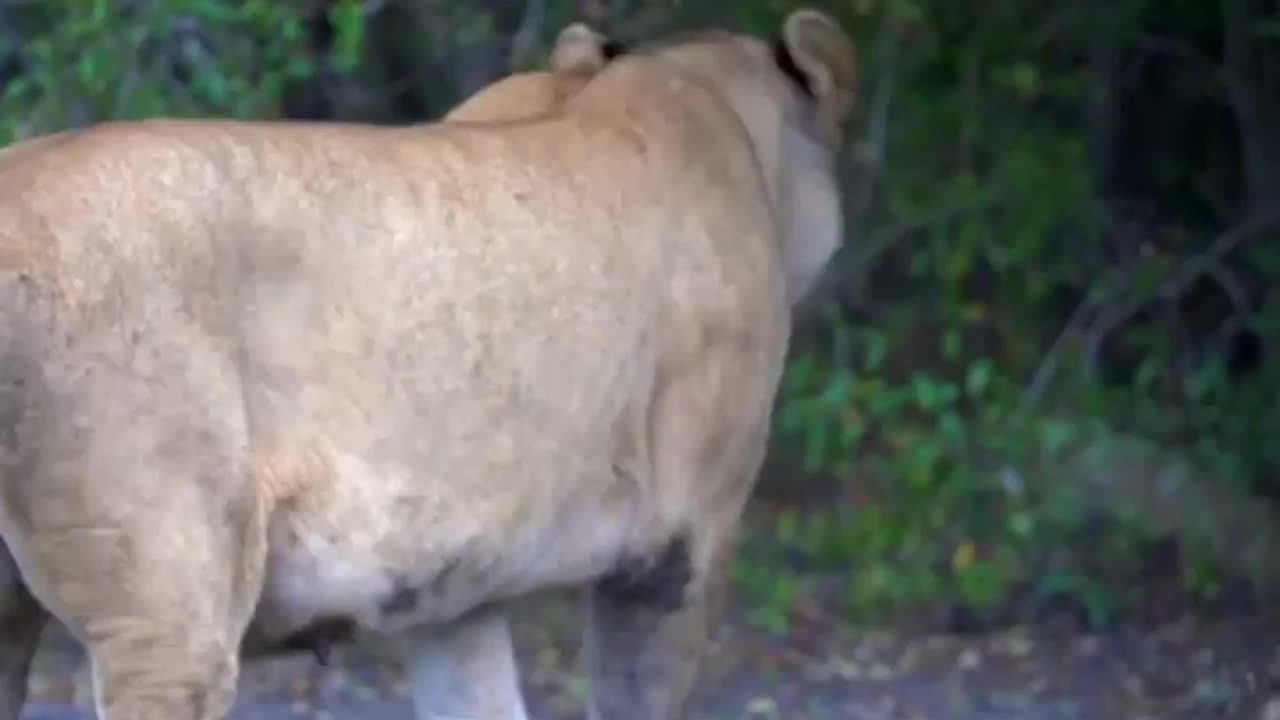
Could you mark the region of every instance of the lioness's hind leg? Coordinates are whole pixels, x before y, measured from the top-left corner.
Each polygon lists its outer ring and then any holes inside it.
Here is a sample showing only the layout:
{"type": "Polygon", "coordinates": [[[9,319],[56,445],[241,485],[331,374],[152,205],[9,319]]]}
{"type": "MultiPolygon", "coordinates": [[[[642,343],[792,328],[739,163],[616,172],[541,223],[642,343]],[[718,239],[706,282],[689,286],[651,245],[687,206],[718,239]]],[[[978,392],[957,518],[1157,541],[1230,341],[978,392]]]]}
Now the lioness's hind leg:
{"type": "Polygon", "coordinates": [[[719,568],[698,568],[693,565],[689,540],[684,536],[675,538],[652,558],[638,559],[632,567],[624,567],[595,583],[589,591],[589,624],[586,647],[590,681],[589,717],[593,720],[673,720],[684,717],[686,703],[698,671],[712,613],[716,605],[719,568]]]}
{"type": "Polygon", "coordinates": [[[29,669],[48,618],[47,613],[29,592],[8,549],[0,545],[0,720],[17,720],[27,695],[29,669]]]}
{"type": "Polygon", "coordinates": [[[588,624],[585,648],[590,682],[589,720],[676,720],[684,718],[712,631],[724,603],[734,539],[749,483],[741,483],[736,496],[724,496],[716,509],[701,516],[694,527],[673,537],[653,554],[624,562],[611,573],[596,581],[588,590],[588,624]]]}
{"type": "Polygon", "coordinates": [[[156,508],[149,527],[73,530],[60,537],[68,554],[74,550],[89,556],[102,571],[81,567],[86,588],[97,588],[82,594],[72,582],[63,582],[59,602],[74,619],[91,662],[95,703],[99,720],[224,720],[234,702],[239,665],[239,646],[260,589],[262,543],[248,508],[224,498],[208,505],[219,510],[211,513],[200,505],[172,502],[156,508]]]}
{"type": "Polygon", "coordinates": [[[527,714],[520,691],[508,619],[501,607],[482,607],[442,627],[424,627],[414,632],[411,641],[409,664],[416,717],[421,720],[527,720],[527,714]]]}
{"type": "Polygon", "coordinates": [[[224,720],[234,700],[239,664],[239,644],[259,594],[263,547],[261,523],[255,519],[251,498],[239,497],[234,484],[170,481],[146,484],[164,491],[145,493],[126,483],[119,483],[109,502],[147,503],[145,521],[123,522],[108,512],[107,496],[93,497],[78,509],[76,525],[54,525],[57,515],[33,512],[33,527],[23,550],[40,559],[41,577],[33,585],[41,600],[52,609],[84,646],[89,658],[97,720],[224,720]]]}
{"type": "Polygon", "coordinates": [[[238,672],[238,657],[235,651],[228,651],[224,644],[200,637],[203,633],[174,627],[166,620],[162,626],[139,619],[117,628],[116,632],[90,643],[88,649],[92,665],[95,703],[99,720],[149,720],[153,718],[172,718],[176,720],[225,720],[233,702],[238,672]]]}

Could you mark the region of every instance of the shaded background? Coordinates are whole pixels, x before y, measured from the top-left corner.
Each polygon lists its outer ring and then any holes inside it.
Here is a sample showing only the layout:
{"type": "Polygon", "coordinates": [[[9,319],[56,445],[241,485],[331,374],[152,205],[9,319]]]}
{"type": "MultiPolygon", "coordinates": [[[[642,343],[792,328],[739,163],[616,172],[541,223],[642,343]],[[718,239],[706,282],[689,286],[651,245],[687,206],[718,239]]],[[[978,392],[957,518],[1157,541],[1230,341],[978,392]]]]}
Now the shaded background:
{"type": "MultiPolygon", "coordinates": [[[[1260,717],[1280,690],[1275,601],[1280,584],[1280,152],[1280,2],[1257,0],[989,0],[814,0],[857,38],[862,64],[861,106],[842,163],[848,211],[847,243],[802,313],[778,408],[774,447],[750,515],[735,573],[737,594],[699,711],[706,717],[1142,717],[1260,717]]],[[[178,115],[406,123],[436,118],[466,95],[509,70],[543,64],[548,44],[566,21],[583,18],[625,43],[695,26],[718,25],[768,35],[796,3],[771,0],[471,0],[0,0],[0,138],[3,142],[107,119],[178,115]]],[[[573,713],[582,690],[573,618],[555,598],[532,606],[521,632],[531,691],[546,714],[573,713]]],[[[331,676],[304,661],[262,681],[307,706],[338,702],[320,689],[331,676]]],[[[396,695],[395,682],[351,679],[385,659],[376,649],[350,655],[349,701],[396,695]]],[[[36,694],[58,699],[70,668],[52,649],[36,694]]]]}

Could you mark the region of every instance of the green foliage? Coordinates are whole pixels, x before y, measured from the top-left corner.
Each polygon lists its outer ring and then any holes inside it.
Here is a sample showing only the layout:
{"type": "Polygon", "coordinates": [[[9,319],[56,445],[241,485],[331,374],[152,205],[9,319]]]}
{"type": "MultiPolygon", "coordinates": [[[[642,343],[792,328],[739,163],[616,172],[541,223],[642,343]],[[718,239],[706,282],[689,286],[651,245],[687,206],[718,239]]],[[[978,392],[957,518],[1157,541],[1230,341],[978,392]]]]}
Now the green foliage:
{"type": "MultiPolygon", "coordinates": [[[[822,364],[814,354],[798,358],[785,376],[778,431],[793,440],[810,470],[831,470],[857,491],[849,506],[780,514],[772,541],[824,572],[847,572],[846,600],[851,616],[866,620],[951,599],[980,613],[1015,614],[1057,597],[1074,600],[1092,624],[1101,625],[1142,598],[1131,586],[1158,537],[1142,519],[1096,505],[1070,474],[1055,472],[1108,432],[1104,426],[1020,414],[1019,385],[988,358],[971,359],[951,376],[912,370],[895,377],[885,332],[867,327],[843,331],[864,353],[841,364],[822,364]]],[[[1220,567],[1190,538],[1184,549],[1184,584],[1189,593],[1210,600],[1221,586],[1220,567]]],[[[763,563],[755,556],[754,597],[769,596],[771,628],[787,615],[783,601],[795,596],[761,591],[769,567],[778,579],[789,575],[784,565],[763,563]]]]}
{"type": "MultiPolygon", "coordinates": [[[[7,84],[0,100],[0,140],[7,142],[34,134],[106,120],[169,116],[266,117],[277,116],[286,83],[311,75],[315,69],[306,51],[302,20],[295,5],[264,0],[170,0],[130,3],[107,0],[62,0],[20,5],[8,10],[22,30],[24,73],[7,84]]],[[[358,57],[362,40],[357,24],[339,23],[338,55],[348,64],[358,57]]],[[[343,18],[358,7],[359,3],[341,3],[333,11],[343,18]]]]}
{"type": "MultiPolygon", "coordinates": [[[[861,51],[857,158],[869,159],[850,184],[849,245],[835,270],[837,291],[817,337],[803,339],[783,379],[776,438],[807,470],[841,482],[845,504],[781,513],[765,541],[735,567],[735,582],[752,598],[758,622],[780,632],[816,577],[789,569],[800,557],[820,575],[838,575],[849,613],[864,619],[950,599],[983,613],[1068,595],[1098,624],[1131,605],[1142,561],[1159,536],[1153,517],[1120,513],[1068,471],[1088,449],[1121,430],[1177,450],[1234,492],[1246,494],[1280,472],[1280,364],[1243,376],[1233,372],[1227,347],[1234,331],[1249,330],[1274,352],[1280,330],[1280,259],[1275,226],[1256,222],[1280,185],[1280,146],[1272,136],[1238,137],[1241,127],[1280,128],[1280,109],[1267,94],[1280,79],[1252,74],[1280,64],[1254,61],[1229,68],[1206,38],[1224,36],[1222,4],[1141,0],[1067,6],[1023,1],[976,5],[937,0],[813,0],[852,30],[861,51]],[[1157,220],[1132,233],[1123,210],[1131,195],[1160,209],[1157,220]],[[1145,104],[1158,108],[1138,133],[1124,119],[1145,104]],[[1159,60],[1166,62],[1147,92],[1133,77],[1159,60]]],[[[11,74],[0,93],[0,142],[110,119],[164,116],[281,117],[289,90],[303,84],[342,114],[340,98],[378,117],[406,121],[392,110],[408,94],[417,113],[449,106],[453,87],[471,87],[485,66],[501,72],[509,37],[523,20],[513,4],[239,0],[0,0],[0,37],[10,41],[11,74]],[[332,41],[318,51],[307,33],[318,17],[328,21],[332,41]]],[[[795,3],[784,0],[647,2],[590,4],[626,13],[600,23],[630,42],[658,28],[715,22],[770,36],[795,3]]],[[[1181,579],[1191,594],[1212,599],[1227,585],[1219,554],[1191,541],[1182,548],[1181,579]]],[[[1242,57],[1264,56],[1280,25],[1273,13],[1256,15],[1233,39],[1242,57]]],[[[579,4],[552,0],[534,48],[542,48],[579,4]]]]}
{"type": "Polygon", "coordinates": [[[736,585],[749,599],[748,617],[751,622],[775,634],[783,634],[789,626],[791,611],[801,593],[804,580],[797,574],[781,571],[776,561],[771,563],[755,562],[735,562],[732,567],[732,579],[736,585]]]}
{"type": "Polygon", "coordinates": [[[342,73],[354,70],[360,63],[364,42],[365,28],[364,3],[360,0],[343,0],[334,4],[329,11],[329,20],[335,31],[335,39],[331,53],[333,66],[342,73]]]}
{"type": "MultiPolygon", "coordinates": [[[[1038,449],[1062,452],[1075,428],[1054,424],[1039,426],[1011,422],[1008,413],[999,411],[1013,386],[987,357],[973,360],[956,379],[914,370],[896,378],[884,363],[891,343],[885,333],[868,327],[847,331],[850,342],[866,350],[851,363],[824,366],[811,356],[798,359],[785,375],[779,430],[799,438],[809,469],[838,468],[857,484],[863,501],[841,513],[809,515],[799,531],[779,529],[779,541],[801,540],[801,548],[832,567],[849,565],[848,604],[859,615],[951,597],[983,609],[998,603],[1023,569],[1039,559],[1031,555],[1036,541],[1052,533],[1054,527],[1040,519],[1048,515],[1070,527],[1072,506],[1046,507],[1062,498],[1041,498],[1034,487],[1028,488],[1021,469],[1038,449]],[[983,457],[1003,459],[1001,464],[982,464],[983,457]]],[[[943,334],[943,345],[954,345],[954,336],[943,334]]]]}
{"type": "MultiPolygon", "coordinates": [[[[867,0],[859,13],[884,42],[905,44],[890,72],[873,64],[866,72],[872,115],[879,83],[894,83],[897,100],[882,141],[887,148],[879,199],[854,236],[858,273],[870,279],[859,300],[865,318],[854,322],[830,312],[820,343],[796,355],[783,381],[777,433],[810,471],[834,476],[852,489],[852,507],[813,513],[796,529],[779,527],[777,541],[848,572],[847,602],[861,618],[952,599],[979,611],[1006,609],[1015,601],[1069,596],[1098,624],[1137,600],[1133,584],[1158,535],[1151,518],[1123,516],[1079,486],[1078,476],[1063,471],[1086,449],[1119,428],[1184,449],[1188,457],[1238,488],[1280,466],[1280,450],[1269,439],[1280,427],[1280,369],[1230,378],[1220,348],[1205,343],[1199,356],[1178,348],[1177,327],[1146,319],[1112,327],[1063,315],[1063,290],[1075,288],[1082,318],[1106,317],[1118,307],[1156,305],[1192,260],[1171,251],[1151,252],[1121,275],[1107,258],[1108,231],[1096,209],[1103,193],[1087,115],[1063,121],[1090,105],[1094,67],[1065,60],[1104,39],[1122,46],[1137,37],[1150,3],[1130,2],[1107,12],[1083,11],[1049,43],[1032,29],[1063,20],[1038,4],[1008,3],[975,12],[968,6],[922,0],[878,5],[867,0]],[[1098,338],[1125,351],[1135,369],[1127,382],[1108,384],[1098,375],[1098,338]]],[[[1183,587],[1193,595],[1210,599],[1221,587],[1222,567],[1194,538],[1182,538],[1183,587]]],[[[1275,301],[1255,314],[1235,307],[1236,319],[1264,338],[1280,338],[1275,301]]],[[[1249,267],[1280,280],[1280,243],[1254,247],[1249,267]]]]}

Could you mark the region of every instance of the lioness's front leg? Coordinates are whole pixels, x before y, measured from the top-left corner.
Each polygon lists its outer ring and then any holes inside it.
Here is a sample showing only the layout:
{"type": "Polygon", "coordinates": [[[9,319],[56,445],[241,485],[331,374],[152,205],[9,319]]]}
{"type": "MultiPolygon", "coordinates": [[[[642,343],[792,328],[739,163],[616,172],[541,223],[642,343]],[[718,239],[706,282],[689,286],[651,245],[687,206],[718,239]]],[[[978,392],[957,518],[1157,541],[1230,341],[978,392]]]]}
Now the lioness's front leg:
{"type": "Polygon", "coordinates": [[[715,347],[699,365],[689,364],[686,376],[668,380],[650,411],[652,484],[681,516],[662,543],[624,561],[588,589],[589,619],[586,649],[591,685],[590,720],[676,720],[683,718],[714,622],[723,602],[733,544],[742,513],[762,463],[768,439],[770,392],[752,393],[711,382],[708,377],[746,376],[738,354],[715,347]]]}
{"type": "Polygon", "coordinates": [[[645,565],[603,578],[589,590],[589,628],[586,647],[591,683],[590,720],[674,720],[682,717],[702,660],[704,649],[723,598],[731,543],[731,530],[677,537],[645,565]]]}
{"type": "Polygon", "coordinates": [[[527,720],[527,714],[519,688],[518,677],[507,616],[501,606],[484,606],[442,627],[424,627],[412,632],[409,663],[415,713],[419,720],[527,720]]]}

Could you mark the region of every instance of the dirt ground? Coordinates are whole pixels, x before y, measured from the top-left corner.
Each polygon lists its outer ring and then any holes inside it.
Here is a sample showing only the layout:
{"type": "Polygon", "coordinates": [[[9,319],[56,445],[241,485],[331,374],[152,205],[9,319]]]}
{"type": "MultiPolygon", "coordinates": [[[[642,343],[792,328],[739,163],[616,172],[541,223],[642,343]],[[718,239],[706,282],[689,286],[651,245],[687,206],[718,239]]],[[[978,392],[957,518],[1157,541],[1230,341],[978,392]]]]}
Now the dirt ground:
{"type": "MultiPolygon", "coordinates": [[[[1050,628],[1018,628],[985,635],[951,636],[859,631],[816,609],[783,639],[754,629],[735,610],[725,618],[712,649],[690,720],[1213,720],[1280,720],[1280,618],[1252,615],[1208,622],[1186,619],[1145,631],[1119,630],[1097,636],[1050,628]]],[[[307,654],[253,663],[245,668],[235,719],[246,720],[361,718],[368,720],[412,720],[394,646],[368,644],[336,651],[325,668],[307,654]]],[[[538,720],[581,719],[585,682],[577,666],[579,615],[565,596],[549,595],[531,600],[516,613],[516,636],[531,713],[538,720]]],[[[57,626],[48,633],[32,678],[32,699],[23,717],[33,720],[89,718],[88,687],[79,650],[57,626]]]]}

